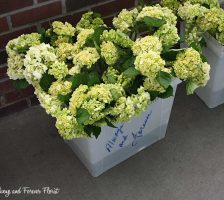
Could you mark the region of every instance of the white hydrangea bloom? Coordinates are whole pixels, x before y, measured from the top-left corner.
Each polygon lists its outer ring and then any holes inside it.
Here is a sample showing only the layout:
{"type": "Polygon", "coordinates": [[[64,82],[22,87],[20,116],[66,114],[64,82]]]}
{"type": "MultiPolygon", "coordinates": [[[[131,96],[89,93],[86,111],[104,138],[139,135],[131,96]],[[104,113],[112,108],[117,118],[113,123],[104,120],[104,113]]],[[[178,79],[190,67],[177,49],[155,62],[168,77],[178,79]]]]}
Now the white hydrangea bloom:
{"type": "Polygon", "coordinates": [[[24,72],[24,76],[29,83],[34,83],[42,78],[42,76],[48,69],[57,59],[56,54],[55,56],[54,48],[47,44],[42,43],[42,44],[30,48],[30,49],[27,53],[24,60],[25,69],[24,72]]]}

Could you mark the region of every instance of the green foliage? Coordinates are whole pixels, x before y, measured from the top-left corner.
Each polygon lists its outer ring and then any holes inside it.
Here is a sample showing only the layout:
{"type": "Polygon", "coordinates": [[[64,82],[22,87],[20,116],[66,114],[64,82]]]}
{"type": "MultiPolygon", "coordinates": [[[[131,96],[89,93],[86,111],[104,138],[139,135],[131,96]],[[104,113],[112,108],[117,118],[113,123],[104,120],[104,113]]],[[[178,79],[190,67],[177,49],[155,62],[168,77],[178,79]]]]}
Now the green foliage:
{"type": "Polygon", "coordinates": [[[42,89],[46,92],[48,92],[49,89],[51,85],[55,80],[56,82],[56,80],[53,75],[48,75],[50,74],[46,73],[44,74],[43,75],[41,79],[40,78],[40,83],[39,83],[42,89]]]}
{"type": "Polygon", "coordinates": [[[107,28],[103,26],[99,26],[99,27],[95,29],[93,34],[88,38],[85,45],[91,47],[95,47],[99,52],[100,50],[101,40],[100,38],[104,30],[108,29],[107,28]]]}
{"type": "Polygon", "coordinates": [[[196,88],[198,88],[198,85],[197,85],[193,82],[191,80],[187,80],[186,83],[186,87],[187,95],[189,95],[193,94],[196,88]]]}
{"type": "Polygon", "coordinates": [[[170,84],[170,87],[169,85],[165,92],[158,95],[159,98],[165,99],[170,97],[173,96],[173,88],[170,84]]]}
{"type": "Polygon", "coordinates": [[[113,87],[110,91],[112,95],[114,101],[116,101],[121,97],[119,93],[118,93],[113,87]]]}
{"type": "Polygon", "coordinates": [[[162,86],[166,89],[170,86],[172,79],[172,77],[169,73],[161,71],[158,73],[156,80],[157,78],[157,80],[160,84],[162,86]]]}
{"type": "Polygon", "coordinates": [[[15,89],[20,90],[27,88],[29,85],[29,83],[24,79],[18,79],[16,80],[12,80],[12,84],[15,89]]]}
{"type": "Polygon", "coordinates": [[[100,136],[101,131],[101,127],[90,125],[88,125],[84,127],[84,131],[86,132],[89,137],[91,137],[93,135],[96,137],[94,138],[98,138],[99,134],[100,136]]]}
{"type": "Polygon", "coordinates": [[[79,125],[83,125],[88,122],[89,118],[90,118],[90,114],[89,113],[86,109],[81,108],[80,107],[77,111],[76,119],[79,125]]]}
{"type": "Polygon", "coordinates": [[[181,48],[183,49],[171,49],[167,51],[162,52],[161,56],[163,60],[164,59],[166,61],[175,61],[177,56],[180,52],[185,51],[185,48],[181,48]]]}
{"type": "Polygon", "coordinates": [[[134,78],[138,75],[140,75],[140,72],[136,69],[134,68],[136,67],[130,67],[124,71],[123,74],[125,76],[128,78],[134,78]]]}
{"type": "Polygon", "coordinates": [[[99,77],[97,72],[93,72],[87,73],[89,72],[84,72],[82,73],[73,75],[75,76],[70,76],[66,77],[66,81],[67,80],[72,82],[72,89],[74,90],[80,86],[81,84],[84,85],[92,86],[96,84],[99,84],[100,82],[99,77]]]}
{"type": "Polygon", "coordinates": [[[135,23],[134,28],[135,32],[141,33],[142,32],[147,31],[152,34],[159,28],[167,22],[165,20],[153,17],[146,16],[141,20],[143,21],[139,21],[135,23]]]}
{"type": "Polygon", "coordinates": [[[58,98],[58,99],[66,105],[68,106],[69,104],[70,99],[72,94],[70,93],[66,95],[60,95],[59,93],[58,98]]]}
{"type": "Polygon", "coordinates": [[[105,118],[106,123],[109,127],[116,128],[118,128],[107,118],[105,118]]]}

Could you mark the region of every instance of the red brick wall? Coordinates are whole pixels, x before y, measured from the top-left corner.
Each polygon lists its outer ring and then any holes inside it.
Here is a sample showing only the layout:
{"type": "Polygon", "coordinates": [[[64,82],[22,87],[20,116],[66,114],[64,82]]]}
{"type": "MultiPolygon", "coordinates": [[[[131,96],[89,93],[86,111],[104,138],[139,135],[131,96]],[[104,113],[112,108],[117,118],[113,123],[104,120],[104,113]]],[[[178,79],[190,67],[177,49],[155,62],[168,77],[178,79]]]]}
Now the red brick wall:
{"type": "Polygon", "coordinates": [[[38,103],[33,93],[33,89],[31,87],[22,91],[16,91],[12,86],[12,84],[6,74],[7,66],[7,56],[5,50],[5,46],[9,40],[24,33],[29,33],[37,30],[42,27],[46,28],[49,26],[49,22],[56,20],[67,21],[75,25],[85,11],[90,10],[102,13],[106,23],[110,23],[113,16],[123,8],[129,8],[134,6],[135,0],[60,0],[17,0],[19,1],[11,0],[1,0],[0,3],[0,117],[13,112],[29,107],[38,103]]]}

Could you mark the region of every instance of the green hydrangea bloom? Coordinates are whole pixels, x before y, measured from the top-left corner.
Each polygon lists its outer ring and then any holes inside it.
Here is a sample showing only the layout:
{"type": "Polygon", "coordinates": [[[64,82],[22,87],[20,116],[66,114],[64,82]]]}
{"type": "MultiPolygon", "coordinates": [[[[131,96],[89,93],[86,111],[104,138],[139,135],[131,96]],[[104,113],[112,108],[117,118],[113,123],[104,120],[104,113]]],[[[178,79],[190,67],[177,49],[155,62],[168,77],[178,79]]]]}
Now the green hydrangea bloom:
{"type": "Polygon", "coordinates": [[[116,83],[121,85],[124,88],[128,87],[128,85],[129,87],[132,80],[131,78],[128,78],[123,75],[123,73],[120,74],[119,71],[114,68],[110,66],[103,74],[102,78],[104,82],[104,83],[109,84],[111,83],[114,84],[116,83]]]}
{"type": "Polygon", "coordinates": [[[82,67],[78,65],[75,66],[74,65],[71,69],[70,67],[68,74],[71,75],[79,74],[81,71],[82,67]]]}
{"type": "Polygon", "coordinates": [[[137,39],[132,47],[133,54],[136,56],[143,53],[147,53],[149,51],[154,51],[160,53],[162,52],[162,45],[158,37],[154,36],[148,36],[141,38],[137,39]]]}
{"type": "Polygon", "coordinates": [[[99,27],[100,26],[104,25],[104,23],[102,19],[94,14],[91,10],[90,12],[88,12],[84,14],[83,15],[81,19],[78,23],[76,27],[80,32],[83,29],[95,29],[99,27]]]}
{"type": "Polygon", "coordinates": [[[86,125],[90,124],[91,125],[100,120],[104,118],[105,118],[106,115],[107,114],[102,111],[105,109],[105,103],[93,98],[94,99],[89,99],[88,101],[84,101],[82,105],[82,108],[86,109],[90,115],[89,120],[88,118],[88,123],[84,124],[86,125]]]}
{"type": "Polygon", "coordinates": [[[179,6],[180,8],[181,3],[177,0],[161,0],[161,2],[162,6],[167,7],[173,11],[175,13],[177,13],[179,6]]]}
{"type": "Polygon", "coordinates": [[[58,21],[54,21],[52,24],[52,27],[46,31],[45,36],[49,38],[50,40],[50,44],[53,46],[57,46],[61,43],[72,43],[73,39],[72,38],[75,34],[76,30],[72,25],[66,22],[64,23],[58,21]]]}
{"type": "Polygon", "coordinates": [[[52,24],[52,28],[54,33],[60,36],[60,35],[62,36],[66,36],[73,37],[75,34],[76,29],[69,23],[67,22],[63,23],[59,21],[54,21],[52,24]]]}
{"type": "Polygon", "coordinates": [[[122,47],[127,48],[131,48],[133,44],[133,41],[125,34],[119,30],[114,30],[112,29],[108,31],[106,29],[101,36],[101,40],[106,42],[109,41],[114,43],[122,47]]]}
{"type": "Polygon", "coordinates": [[[115,46],[113,42],[108,41],[108,42],[103,41],[101,45],[101,55],[105,60],[105,62],[109,65],[114,65],[118,60],[120,56],[119,53],[119,49],[115,46]]]}
{"type": "Polygon", "coordinates": [[[55,61],[50,67],[50,69],[48,71],[49,74],[54,76],[56,79],[61,80],[67,75],[68,75],[68,69],[67,65],[63,62],[55,61]]]}
{"type": "Polygon", "coordinates": [[[208,10],[206,11],[208,12],[205,12],[204,16],[199,18],[197,22],[197,23],[200,28],[201,29],[205,32],[210,30],[215,29],[217,28],[219,23],[221,19],[222,11],[220,8],[212,8],[208,10]]]}
{"type": "Polygon", "coordinates": [[[164,13],[161,8],[162,7],[154,6],[148,6],[144,7],[140,13],[139,13],[137,17],[137,21],[139,21],[143,20],[144,17],[149,16],[147,17],[152,17],[160,19],[164,19],[164,13]]]}
{"type": "Polygon", "coordinates": [[[78,35],[77,37],[77,41],[76,45],[77,44],[79,48],[82,48],[85,44],[87,39],[94,33],[94,29],[82,29],[78,35]]]}
{"type": "Polygon", "coordinates": [[[209,5],[212,9],[212,7],[220,7],[219,0],[185,0],[185,2],[188,2],[192,4],[209,5]]]}
{"type": "Polygon", "coordinates": [[[216,33],[216,38],[223,46],[224,44],[224,32],[220,32],[222,33],[216,33]]]}
{"type": "Polygon", "coordinates": [[[52,83],[48,91],[48,93],[54,96],[62,95],[66,95],[71,92],[72,83],[68,81],[56,81],[52,83]]]}
{"type": "Polygon", "coordinates": [[[112,108],[110,113],[114,116],[116,117],[116,121],[119,122],[125,122],[129,120],[130,120],[131,117],[142,112],[142,111],[146,109],[149,104],[150,100],[150,96],[148,92],[145,92],[145,89],[142,87],[141,86],[138,90],[138,94],[129,96],[130,97],[120,97],[117,101],[114,107],[112,108]]]}
{"type": "Polygon", "coordinates": [[[154,79],[155,79],[159,71],[161,71],[163,68],[164,70],[165,62],[160,56],[157,52],[149,51],[149,52],[141,54],[137,56],[134,65],[135,63],[135,68],[141,72],[141,74],[149,78],[154,79]]]}
{"type": "Polygon", "coordinates": [[[148,92],[146,92],[144,87],[141,87],[137,89],[138,94],[137,95],[133,95],[132,94],[131,99],[134,105],[135,109],[135,115],[139,115],[140,114],[144,111],[145,111],[148,106],[149,106],[150,100],[150,96],[148,92]]]}
{"type": "Polygon", "coordinates": [[[83,127],[79,126],[77,122],[75,117],[73,115],[69,110],[70,109],[65,108],[64,109],[57,113],[56,120],[57,118],[56,125],[56,126],[58,130],[61,137],[66,140],[70,140],[76,138],[80,138],[87,137],[87,134],[84,132],[83,127]]]}
{"type": "Polygon", "coordinates": [[[170,9],[165,7],[161,7],[161,6],[157,4],[158,5],[152,6],[148,6],[144,7],[140,13],[138,15],[136,20],[138,21],[142,21],[144,18],[145,17],[152,17],[165,20],[167,23],[171,24],[176,25],[176,22],[177,18],[174,13],[170,9]]]}
{"type": "Polygon", "coordinates": [[[39,101],[41,106],[45,109],[47,113],[54,117],[55,117],[60,110],[61,110],[62,104],[58,99],[56,96],[54,96],[50,95],[45,92],[37,85],[35,87],[35,93],[39,101]]]}
{"type": "Polygon", "coordinates": [[[80,107],[86,99],[87,97],[86,93],[88,92],[88,86],[84,85],[80,85],[73,93],[71,98],[70,101],[69,105],[69,109],[73,115],[76,115],[77,109],[80,108],[80,107]]]}
{"type": "Polygon", "coordinates": [[[198,28],[200,27],[194,26],[193,25],[193,29],[191,24],[186,24],[185,33],[185,40],[188,45],[191,45],[193,43],[199,44],[199,43],[201,40],[204,32],[203,31],[198,28]]]}
{"type": "Polygon", "coordinates": [[[155,79],[146,78],[144,81],[143,85],[144,85],[145,90],[150,91],[154,91],[162,93],[166,92],[165,91],[164,87],[161,86],[159,82],[155,79]]]}
{"type": "Polygon", "coordinates": [[[24,34],[15,39],[9,41],[6,46],[6,50],[8,55],[8,66],[7,73],[10,78],[14,80],[19,79],[23,79],[24,77],[23,72],[24,74],[24,61],[23,61],[25,54],[29,49],[30,47],[35,46],[40,44],[40,41],[41,35],[37,33],[33,33],[29,34],[24,34]]]}
{"type": "Polygon", "coordinates": [[[154,36],[157,36],[162,43],[165,48],[169,48],[173,46],[178,42],[180,38],[178,34],[178,30],[177,30],[176,26],[168,24],[165,24],[159,28],[155,33],[154,36]]]}
{"type": "Polygon", "coordinates": [[[56,54],[57,56],[60,61],[72,60],[74,55],[80,52],[80,51],[77,45],[76,44],[66,43],[60,43],[56,49],[55,48],[56,54]]]}
{"type": "Polygon", "coordinates": [[[41,43],[41,35],[37,33],[32,33],[30,34],[23,34],[17,38],[15,39],[10,41],[6,47],[7,52],[10,56],[10,50],[15,51],[18,53],[25,53],[30,47],[38,45],[41,43]]]}
{"type": "Polygon", "coordinates": [[[130,10],[124,9],[119,13],[118,17],[115,17],[113,20],[113,24],[115,28],[121,30],[121,31],[126,33],[130,32],[131,29],[134,25],[134,23],[138,14],[138,11],[135,7],[135,9],[128,11],[130,10]]]}
{"type": "Polygon", "coordinates": [[[199,17],[203,17],[207,11],[208,9],[204,7],[199,4],[191,4],[187,2],[187,3],[183,4],[185,5],[179,7],[178,14],[185,22],[186,20],[186,23],[194,23],[195,19],[199,17]]]}
{"type": "Polygon", "coordinates": [[[77,65],[82,67],[86,66],[87,68],[91,68],[93,64],[95,64],[98,60],[100,57],[96,49],[95,48],[87,47],[85,48],[81,51],[78,54],[74,55],[73,62],[74,65],[77,65]]]}
{"type": "Polygon", "coordinates": [[[177,55],[177,59],[174,64],[173,69],[174,67],[174,71],[178,78],[185,80],[189,80],[194,82],[198,86],[202,86],[206,85],[206,84],[209,79],[209,75],[210,67],[207,63],[203,63],[203,62],[200,55],[197,51],[192,48],[189,48],[182,52],[177,55]]]}

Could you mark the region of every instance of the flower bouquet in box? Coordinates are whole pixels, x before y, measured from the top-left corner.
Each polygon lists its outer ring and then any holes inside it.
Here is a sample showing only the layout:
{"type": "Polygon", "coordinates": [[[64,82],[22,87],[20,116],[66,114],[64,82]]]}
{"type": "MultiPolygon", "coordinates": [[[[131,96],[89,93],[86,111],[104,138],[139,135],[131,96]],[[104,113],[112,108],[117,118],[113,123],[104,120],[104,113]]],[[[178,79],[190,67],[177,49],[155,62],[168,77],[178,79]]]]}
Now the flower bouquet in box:
{"type": "Polygon", "coordinates": [[[211,108],[215,107],[223,103],[224,103],[224,81],[223,77],[224,69],[223,64],[224,66],[224,10],[220,6],[218,0],[187,0],[182,2],[175,0],[162,0],[162,4],[171,8],[174,9],[177,14],[183,22],[182,27],[184,39],[188,46],[192,47],[198,51],[203,53],[208,61],[212,66],[211,75],[211,79],[208,83],[206,87],[198,89],[196,92],[201,99],[211,108]],[[174,3],[177,7],[173,8],[174,3]]]}
{"type": "Polygon", "coordinates": [[[10,41],[6,47],[8,55],[8,74],[16,88],[24,88],[30,84],[35,88],[35,93],[45,111],[56,118],[56,126],[63,139],[97,136],[101,133],[101,126],[106,125],[113,127],[118,123],[128,121],[132,117],[144,111],[155,98],[167,98],[173,95],[173,90],[171,84],[173,78],[179,78],[187,81],[187,93],[192,93],[197,87],[205,85],[209,78],[209,66],[198,52],[192,48],[180,49],[173,48],[178,44],[179,38],[176,26],[177,18],[170,9],[157,5],[152,6],[143,6],[130,10],[123,9],[120,14],[113,19],[113,28],[106,26],[100,16],[92,12],[85,13],[75,28],[71,24],[57,21],[53,22],[51,28],[45,31],[23,35],[10,41]]]}

